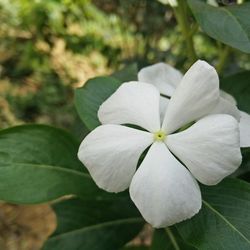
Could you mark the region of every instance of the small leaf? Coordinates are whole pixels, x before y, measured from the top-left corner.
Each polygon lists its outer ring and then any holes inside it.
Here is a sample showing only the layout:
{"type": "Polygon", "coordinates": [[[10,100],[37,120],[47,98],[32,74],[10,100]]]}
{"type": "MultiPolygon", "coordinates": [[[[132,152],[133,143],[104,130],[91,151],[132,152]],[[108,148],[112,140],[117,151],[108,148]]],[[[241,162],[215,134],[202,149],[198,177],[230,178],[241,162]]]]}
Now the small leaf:
{"type": "Polygon", "coordinates": [[[78,113],[81,119],[88,129],[92,130],[100,125],[97,115],[98,110],[101,104],[120,86],[121,82],[117,79],[110,77],[97,77],[87,81],[84,86],[75,90],[75,105],[78,113]]]}
{"type": "Polygon", "coordinates": [[[239,249],[250,249],[250,184],[246,182],[236,179],[227,179],[216,186],[208,187],[202,186],[203,206],[200,212],[190,220],[180,223],[176,225],[178,231],[183,239],[190,244],[201,250],[222,249],[232,250],[239,249]]]}
{"type": "Polygon", "coordinates": [[[60,129],[42,125],[24,125],[0,131],[0,200],[3,200],[15,203],[29,204],[45,202],[58,198],[64,195],[71,194],[90,197],[94,195],[104,194],[104,192],[98,189],[89,175],[84,172],[84,167],[77,158],[77,154],[79,143],[68,133],[60,129]]]}
{"type": "Polygon", "coordinates": [[[218,40],[224,43],[240,50],[247,53],[250,53],[250,20],[249,16],[250,10],[250,3],[246,3],[238,5],[234,5],[225,7],[215,7],[202,2],[198,0],[188,0],[188,3],[196,19],[205,33],[206,33],[213,38],[218,40]]]}
{"type": "Polygon", "coordinates": [[[43,250],[73,250],[77,249],[86,250],[112,250],[118,249],[134,238],[139,233],[143,226],[144,222],[139,213],[130,200],[128,195],[124,196],[116,197],[114,200],[95,200],[91,199],[87,200],[73,199],[58,203],[53,206],[57,216],[58,223],[58,227],[55,232],[44,245],[43,250]]]}

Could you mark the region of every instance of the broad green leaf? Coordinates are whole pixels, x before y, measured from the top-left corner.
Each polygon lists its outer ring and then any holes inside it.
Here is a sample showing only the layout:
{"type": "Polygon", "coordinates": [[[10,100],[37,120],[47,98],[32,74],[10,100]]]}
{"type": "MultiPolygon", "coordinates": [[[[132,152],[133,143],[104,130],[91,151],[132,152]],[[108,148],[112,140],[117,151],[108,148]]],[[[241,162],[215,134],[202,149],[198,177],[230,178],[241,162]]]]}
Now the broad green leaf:
{"type": "Polygon", "coordinates": [[[194,250],[196,249],[184,243],[176,229],[173,227],[168,227],[170,228],[163,229],[159,229],[154,231],[153,239],[152,244],[150,248],[150,250],[183,250],[181,249],[190,250],[194,250]]]}
{"type": "Polygon", "coordinates": [[[245,3],[240,5],[236,5],[224,7],[215,7],[202,2],[198,0],[188,0],[188,3],[196,19],[205,33],[206,33],[213,38],[242,51],[250,54],[250,17],[250,3],[245,3]]]}
{"type": "MultiPolygon", "coordinates": [[[[250,81],[249,83],[250,75],[250,71],[245,71],[223,78],[221,81],[221,88],[232,95],[236,98],[239,109],[243,110],[249,113],[250,113],[250,81]]],[[[250,16],[250,11],[249,14],[250,16]]]]}
{"type": "Polygon", "coordinates": [[[121,82],[117,79],[110,77],[98,77],[88,80],[84,85],[84,86],[75,90],[75,105],[78,113],[81,119],[88,129],[92,130],[100,124],[97,115],[98,110],[101,104],[120,86],[121,82]]]}
{"type": "Polygon", "coordinates": [[[176,225],[178,231],[183,239],[190,244],[201,250],[228,249],[226,250],[246,249],[250,249],[250,184],[246,182],[236,179],[227,179],[216,186],[208,187],[202,186],[203,206],[200,212],[191,219],[176,225]]]}
{"type": "Polygon", "coordinates": [[[111,200],[87,200],[73,199],[61,202],[54,205],[54,209],[57,215],[58,227],[55,232],[44,245],[43,250],[73,250],[77,249],[86,250],[116,250],[123,246],[130,241],[139,233],[143,226],[144,222],[139,213],[130,200],[129,195],[111,200]]]}
{"type": "Polygon", "coordinates": [[[44,125],[24,125],[1,130],[0,131],[0,163],[24,163],[49,165],[62,167],[80,171],[82,172],[84,168],[80,161],[77,158],[77,154],[79,143],[77,140],[64,130],[44,125]]]}
{"type": "Polygon", "coordinates": [[[89,175],[83,172],[85,168],[77,159],[77,152],[79,143],[66,132],[60,129],[55,128],[43,125],[23,125],[0,131],[0,200],[3,200],[15,203],[30,204],[44,202],[55,199],[61,196],[69,194],[73,194],[84,197],[90,197],[103,193],[96,186],[89,175]]]}
{"type": "Polygon", "coordinates": [[[121,81],[121,82],[136,81],[137,79],[137,74],[138,70],[137,65],[138,64],[134,63],[127,66],[126,66],[122,69],[121,70],[114,73],[111,76],[121,81]]]}

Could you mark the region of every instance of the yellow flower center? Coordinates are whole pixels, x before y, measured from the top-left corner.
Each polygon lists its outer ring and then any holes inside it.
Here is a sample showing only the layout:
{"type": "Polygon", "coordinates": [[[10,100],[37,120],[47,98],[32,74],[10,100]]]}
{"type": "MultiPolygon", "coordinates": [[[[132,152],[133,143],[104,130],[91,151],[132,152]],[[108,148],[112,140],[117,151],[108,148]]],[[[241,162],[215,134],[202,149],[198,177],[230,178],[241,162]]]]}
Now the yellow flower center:
{"type": "Polygon", "coordinates": [[[167,136],[165,132],[160,130],[160,131],[154,133],[154,141],[164,141],[166,137],[167,136]]]}

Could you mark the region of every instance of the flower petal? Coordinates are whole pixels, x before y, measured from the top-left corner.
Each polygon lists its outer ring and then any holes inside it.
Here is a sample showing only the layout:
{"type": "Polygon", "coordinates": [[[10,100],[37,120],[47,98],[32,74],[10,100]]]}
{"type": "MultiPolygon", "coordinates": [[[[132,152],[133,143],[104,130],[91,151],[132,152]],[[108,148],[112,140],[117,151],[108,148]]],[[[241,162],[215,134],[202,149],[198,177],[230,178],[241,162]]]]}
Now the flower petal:
{"type": "Polygon", "coordinates": [[[142,163],[133,178],[130,187],[130,196],[145,219],[148,222],[153,226],[157,228],[169,226],[189,218],[196,214],[201,209],[201,196],[199,186],[188,170],[171,154],[164,143],[156,142],[151,147],[142,163]]]}
{"type": "Polygon", "coordinates": [[[139,158],[143,152],[153,141],[153,134],[135,129],[134,129],[119,125],[101,125],[94,130],[89,134],[86,137],[81,144],[78,153],[78,157],[82,163],[86,166],[97,185],[104,190],[112,192],[119,192],[125,190],[129,185],[136,169],[139,158]]]}
{"type": "Polygon", "coordinates": [[[174,134],[168,136],[166,140],[167,145],[170,149],[188,168],[195,177],[197,179],[202,183],[208,185],[215,185],[238,168],[242,159],[239,142],[239,129],[238,122],[231,116],[223,114],[221,115],[211,115],[203,118],[186,130],[182,132],[174,134]]]}
{"type": "Polygon", "coordinates": [[[180,83],[183,76],[182,73],[170,65],[163,63],[158,63],[153,65],[145,67],[140,70],[138,74],[138,80],[142,82],[150,83],[154,85],[159,89],[160,93],[169,96],[171,96],[175,90],[176,86],[180,83]]]}
{"type": "Polygon", "coordinates": [[[240,121],[240,112],[237,107],[237,106],[227,99],[220,97],[219,101],[215,108],[212,110],[211,114],[228,114],[232,116],[237,120],[240,121]]]}
{"type": "Polygon", "coordinates": [[[160,97],[159,91],[152,85],[147,83],[128,82],[121,85],[114,94],[109,97],[100,107],[98,114],[99,120],[104,124],[112,123],[113,124],[131,124],[140,126],[152,132],[158,131],[160,127],[159,101],[160,97]]]}
{"type": "Polygon", "coordinates": [[[163,122],[165,115],[168,105],[168,104],[170,100],[168,98],[160,96],[160,118],[161,122],[163,122]]]}
{"type": "Polygon", "coordinates": [[[237,101],[236,100],[233,96],[222,90],[220,90],[220,96],[225,99],[232,103],[232,104],[237,105],[237,101]]]}
{"type": "Polygon", "coordinates": [[[241,115],[240,124],[239,122],[240,132],[240,146],[243,147],[250,147],[250,115],[246,113],[241,111],[240,113],[241,115]]]}
{"type": "Polygon", "coordinates": [[[185,125],[202,117],[210,112],[217,104],[219,100],[219,81],[218,76],[214,68],[204,61],[199,61],[195,62],[191,67],[184,76],[170,100],[163,124],[163,128],[169,133],[173,132],[185,125]]]}

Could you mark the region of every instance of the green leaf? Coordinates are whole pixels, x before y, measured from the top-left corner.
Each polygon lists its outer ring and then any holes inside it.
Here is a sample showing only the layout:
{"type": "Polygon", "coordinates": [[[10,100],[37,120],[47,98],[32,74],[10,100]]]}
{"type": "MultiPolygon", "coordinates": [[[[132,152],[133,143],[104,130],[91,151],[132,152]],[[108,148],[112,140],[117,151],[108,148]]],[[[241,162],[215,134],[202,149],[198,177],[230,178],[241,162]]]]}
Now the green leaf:
{"type": "Polygon", "coordinates": [[[108,200],[87,200],[73,199],[61,202],[54,205],[54,209],[57,215],[58,227],[55,232],[44,245],[43,250],[73,250],[77,249],[86,250],[116,250],[123,246],[130,241],[139,233],[143,226],[144,222],[139,213],[130,200],[128,194],[126,196],[108,200]]]}
{"type": "Polygon", "coordinates": [[[114,73],[111,76],[121,81],[122,82],[135,81],[137,80],[137,76],[138,68],[136,63],[134,63],[127,66],[126,66],[122,69],[121,70],[114,73]]]}
{"type": "Polygon", "coordinates": [[[250,54],[250,17],[249,19],[250,11],[250,3],[245,3],[240,5],[236,5],[224,7],[215,7],[202,2],[198,0],[188,0],[188,3],[196,19],[205,33],[206,33],[213,38],[242,51],[250,54]]]}
{"type": "Polygon", "coordinates": [[[200,212],[191,219],[176,225],[178,231],[183,239],[190,244],[201,250],[224,249],[230,250],[243,249],[250,249],[250,184],[246,182],[236,179],[227,179],[216,186],[208,187],[202,186],[203,206],[200,212]]]}
{"type": "MultiPolygon", "coordinates": [[[[161,230],[155,230],[154,232],[152,244],[150,248],[150,250],[170,250],[174,249],[171,241],[167,233],[164,229],[159,229],[161,230]]],[[[167,229],[170,233],[172,237],[172,231],[171,233],[170,229],[167,229]]],[[[174,238],[173,238],[174,240],[176,239],[174,238]]]]}
{"type": "Polygon", "coordinates": [[[68,194],[75,194],[82,197],[102,194],[103,192],[97,188],[89,175],[82,171],[86,168],[77,160],[77,154],[79,143],[69,134],[63,130],[42,125],[24,125],[0,131],[0,200],[10,201],[9,202],[26,204],[46,202],[68,194]]]}
{"type": "MultiPolygon", "coordinates": [[[[250,71],[246,71],[228,76],[222,79],[221,80],[221,88],[227,92],[235,97],[239,109],[247,112],[250,113],[250,86],[249,82],[250,76],[250,71]]],[[[241,179],[246,173],[250,172],[250,152],[248,148],[244,149],[242,149],[243,159],[242,163],[240,167],[233,175],[234,176],[241,176],[241,179]]]]}
{"type": "Polygon", "coordinates": [[[236,98],[239,109],[243,110],[249,113],[250,113],[250,101],[249,103],[250,97],[250,86],[249,82],[250,76],[250,71],[245,71],[223,78],[221,81],[221,88],[232,95],[236,98]]]}
{"type": "Polygon", "coordinates": [[[239,173],[242,178],[244,178],[249,181],[250,179],[250,148],[244,148],[243,150],[242,148],[242,152],[243,160],[240,168],[240,172],[239,173]]]}
{"type": "Polygon", "coordinates": [[[155,230],[154,232],[152,244],[150,248],[150,250],[183,250],[181,249],[190,250],[194,250],[196,249],[184,243],[176,229],[173,227],[168,227],[170,228],[155,230]]]}
{"type": "Polygon", "coordinates": [[[241,149],[242,155],[242,161],[241,166],[230,176],[234,177],[238,177],[245,180],[249,181],[250,179],[250,148],[243,148],[241,149]]]}
{"type": "Polygon", "coordinates": [[[88,129],[92,130],[100,125],[97,115],[98,110],[101,104],[120,86],[121,82],[117,79],[110,77],[97,77],[87,81],[84,86],[75,90],[75,95],[74,99],[76,108],[79,115],[81,119],[88,129]]]}

